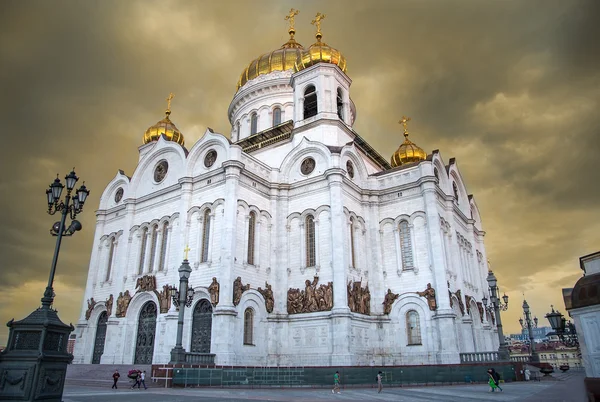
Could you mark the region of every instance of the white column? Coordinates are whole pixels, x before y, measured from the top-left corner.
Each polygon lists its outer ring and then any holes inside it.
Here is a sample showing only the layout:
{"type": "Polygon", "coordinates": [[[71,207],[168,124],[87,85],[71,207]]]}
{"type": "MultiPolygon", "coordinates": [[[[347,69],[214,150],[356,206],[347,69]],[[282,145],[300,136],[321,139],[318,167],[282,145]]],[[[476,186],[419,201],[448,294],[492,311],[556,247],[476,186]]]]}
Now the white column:
{"type": "Polygon", "coordinates": [[[248,264],[249,238],[249,222],[250,218],[249,215],[246,215],[244,221],[245,222],[244,227],[244,254],[242,257],[243,265],[247,265],[248,264]]]}
{"type": "MultiPolygon", "coordinates": [[[[419,269],[416,248],[416,243],[415,228],[413,224],[411,223],[410,222],[408,226],[409,230],[409,235],[411,240],[412,260],[412,266],[416,273],[419,269]]],[[[426,221],[424,225],[427,225],[426,221]]]]}
{"type": "Polygon", "coordinates": [[[319,218],[318,220],[316,216],[314,221],[315,233],[315,265],[316,271],[319,271],[320,267],[320,260],[321,256],[320,252],[319,233],[319,218]]]}
{"type": "Polygon", "coordinates": [[[155,230],[151,227],[150,227],[146,235],[146,243],[144,261],[144,269],[142,273],[142,274],[150,272],[152,272],[152,267],[150,267],[150,259],[152,251],[152,231],[155,230]]]}
{"type": "Polygon", "coordinates": [[[307,256],[306,252],[307,248],[305,232],[305,220],[301,220],[299,223],[300,241],[300,268],[302,271],[308,266],[308,262],[306,256],[307,256]]]}
{"type": "Polygon", "coordinates": [[[253,241],[254,239],[254,264],[258,270],[260,267],[260,257],[261,253],[260,250],[260,246],[262,234],[262,227],[261,222],[260,215],[257,215],[255,223],[255,235],[253,241]]]}
{"type": "Polygon", "coordinates": [[[153,265],[151,272],[157,272],[160,265],[160,257],[162,246],[162,238],[163,236],[161,224],[157,229],[157,233],[156,248],[154,251],[155,253],[153,265]]]}
{"type": "Polygon", "coordinates": [[[393,230],[395,242],[396,257],[397,265],[397,271],[398,275],[400,275],[403,269],[401,253],[400,238],[399,233],[399,229],[397,225],[394,225],[393,230]]]}
{"type": "Polygon", "coordinates": [[[166,231],[167,239],[165,254],[165,260],[163,270],[164,268],[164,273],[167,273],[169,269],[169,260],[171,252],[172,234],[173,231],[171,226],[167,226],[166,231]]]}
{"type": "Polygon", "coordinates": [[[354,234],[352,231],[353,230],[350,219],[346,221],[347,233],[348,233],[347,240],[348,250],[347,254],[348,258],[348,266],[354,268],[356,268],[353,263],[352,258],[352,246],[353,246],[352,242],[352,238],[354,234]]]}
{"type": "Polygon", "coordinates": [[[201,261],[202,255],[202,248],[203,244],[202,242],[204,231],[204,222],[203,215],[198,211],[197,223],[198,227],[198,234],[196,238],[196,260],[199,264],[202,260],[201,261]]]}
{"type": "MultiPolygon", "coordinates": [[[[214,240],[214,230],[216,222],[216,211],[212,210],[210,214],[209,238],[208,245],[207,259],[207,263],[210,265],[212,262],[212,252],[214,240]]],[[[232,255],[236,254],[235,253],[235,250],[231,250],[232,255]]],[[[225,221],[223,225],[227,224],[226,223],[225,221]]],[[[224,229],[223,227],[222,230],[224,229]]]]}

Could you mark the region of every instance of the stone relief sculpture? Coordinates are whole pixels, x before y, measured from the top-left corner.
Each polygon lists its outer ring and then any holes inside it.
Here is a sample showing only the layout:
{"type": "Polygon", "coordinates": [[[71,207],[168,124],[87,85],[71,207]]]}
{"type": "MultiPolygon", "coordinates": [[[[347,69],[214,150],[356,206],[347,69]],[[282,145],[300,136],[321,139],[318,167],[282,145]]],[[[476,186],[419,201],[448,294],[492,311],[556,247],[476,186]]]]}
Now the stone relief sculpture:
{"type": "Polygon", "coordinates": [[[364,288],[361,287],[361,281],[356,281],[352,282],[349,282],[347,287],[348,299],[348,305],[351,311],[356,313],[368,315],[370,314],[370,293],[368,285],[364,288]]]}
{"type": "Polygon", "coordinates": [[[297,288],[288,289],[288,298],[287,306],[288,314],[306,313],[331,310],[333,306],[333,283],[329,282],[327,285],[321,284],[317,289],[318,278],[316,275],[311,283],[310,279],[305,281],[305,290],[301,290],[297,288]]]}
{"type": "Polygon", "coordinates": [[[219,301],[219,294],[220,286],[218,282],[217,281],[216,277],[212,277],[212,282],[209,286],[208,289],[210,295],[211,303],[213,307],[217,305],[219,301]]]}
{"type": "Polygon", "coordinates": [[[484,309],[482,303],[483,302],[476,302],[480,317],[481,322],[483,323],[484,319],[484,309]]]}
{"type": "Polygon", "coordinates": [[[119,318],[125,317],[131,298],[129,291],[130,290],[126,290],[125,293],[121,292],[120,293],[117,299],[117,304],[115,316],[119,318]]]}
{"type": "Polygon", "coordinates": [[[137,279],[136,284],[136,289],[137,289],[136,293],[142,291],[152,291],[156,290],[156,277],[152,275],[144,275],[144,276],[137,279]]]}
{"type": "Polygon", "coordinates": [[[399,294],[392,293],[391,289],[388,289],[388,290],[384,298],[384,300],[382,304],[384,305],[384,314],[389,315],[391,311],[392,305],[394,302],[399,296],[399,294]]]}
{"type": "Polygon", "coordinates": [[[427,283],[427,287],[424,291],[420,292],[417,292],[418,295],[427,299],[428,305],[430,310],[432,311],[436,311],[437,309],[437,304],[435,294],[435,290],[436,289],[432,288],[431,283],[427,283]]]}
{"type": "Polygon", "coordinates": [[[167,313],[169,310],[171,306],[171,289],[169,285],[165,285],[164,284],[163,289],[160,293],[157,293],[157,294],[159,301],[160,309],[160,313],[167,313]]]}
{"type": "Polygon", "coordinates": [[[471,303],[472,297],[468,295],[465,295],[465,299],[466,309],[467,315],[470,315],[471,311],[471,303]]]}
{"type": "Polygon", "coordinates": [[[494,312],[490,312],[490,317],[493,325],[495,326],[496,324],[495,318],[495,314],[494,312]]]}
{"type": "Polygon", "coordinates": [[[460,289],[456,291],[455,294],[458,300],[460,310],[462,315],[466,314],[465,313],[465,307],[462,298],[461,290],[460,289]]]}
{"type": "Polygon", "coordinates": [[[110,317],[112,314],[113,300],[113,294],[110,294],[109,298],[106,301],[107,316],[110,317]]]}
{"type": "Polygon", "coordinates": [[[249,284],[245,285],[242,285],[241,277],[238,276],[235,280],[234,282],[233,289],[233,303],[236,307],[238,305],[241,299],[243,292],[251,288],[249,284]]]}
{"type": "Polygon", "coordinates": [[[265,306],[268,313],[272,313],[274,306],[274,296],[273,294],[271,285],[266,282],[265,283],[265,290],[260,287],[258,288],[258,292],[262,294],[265,300],[265,306]]]}
{"type": "Polygon", "coordinates": [[[90,300],[89,298],[87,302],[88,304],[88,308],[86,311],[85,316],[86,320],[89,320],[92,311],[96,304],[96,302],[93,297],[90,300]]]}

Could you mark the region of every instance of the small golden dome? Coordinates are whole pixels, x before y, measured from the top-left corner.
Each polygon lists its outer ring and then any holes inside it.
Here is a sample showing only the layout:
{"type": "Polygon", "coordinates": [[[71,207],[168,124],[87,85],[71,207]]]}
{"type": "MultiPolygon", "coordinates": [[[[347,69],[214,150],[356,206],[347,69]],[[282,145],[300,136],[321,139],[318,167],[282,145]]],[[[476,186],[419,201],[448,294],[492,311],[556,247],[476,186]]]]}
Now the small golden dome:
{"type": "Polygon", "coordinates": [[[148,128],[145,133],[143,139],[143,143],[147,144],[153,141],[158,141],[161,135],[165,135],[168,140],[176,142],[184,147],[184,139],[183,135],[175,125],[171,121],[169,117],[171,113],[170,106],[170,101],[175,96],[171,93],[167,99],[168,104],[165,118],[148,128]]]}
{"type": "Polygon", "coordinates": [[[295,72],[299,71],[321,62],[335,64],[346,74],[347,68],[347,63],[345,58],[340,51],[332,47],[321,41],[322,35],[320,28],[320,23],[326,16],[318,13],[312,23],[312,24],[317,26],[317,31],[316,36],[317,42],[310,46],[308,49],[304,50],[298,58],[295,65],[295,72]]]}
{"type": "Polygon", "coordinates": [[[410,119],[403,116],[399,123],[404,125],[404,135],[405,139],[396,152],[392,155],[391,160],[391,166],[396,167],[407,163],[416,162],[427,159],[427,154],[424,150],[408,139],[407,123],[410,119]]]}
{"type": "Polygon", "coordinates": [[[295,41],[294,37],[295,33],[295,29],[289,28],[290,39],[282,47],[269,53],[265,53],[254,60],[245,68],[240,77],[237,84],[236,92],[249,81],[261,75],[277,71],[284,71],[294,69],[295,62],[303,49],[302,45],[295,41]]]}

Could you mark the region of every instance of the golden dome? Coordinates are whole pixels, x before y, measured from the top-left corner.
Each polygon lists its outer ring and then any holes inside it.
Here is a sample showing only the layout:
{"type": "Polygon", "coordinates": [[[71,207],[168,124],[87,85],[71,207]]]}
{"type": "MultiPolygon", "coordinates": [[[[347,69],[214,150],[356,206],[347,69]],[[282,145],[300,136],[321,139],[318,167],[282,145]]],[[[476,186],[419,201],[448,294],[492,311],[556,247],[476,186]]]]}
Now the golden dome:
{"type": "Polygon", "coordinates": [[[165,135],[168,140],[176,142],[183,146],[184,144],[184,139],[183,135],[171,120],[169,117],[171,113],[170,106],[170,101],[175,97],[171,93],[167,99],[168,104],[165,118],[148,128],[145,133],[143,139],[143,143],[146,144],[159,139],[161,135],[165,135]]]}
{"type": "Polygon", "coordinates": [[[317,26],[317,31],[316,36],[317,42],[310,46],[308,49],[304,50],[298,58],[295,65],[295,72],[299,71],[321,62],[335,64],[346,74],[347,68],[347,63],[345,58],[340,51],[332,47],[321,41],[322,35],[320,28],[320,24],[325,15],[318,13],[312,23],[312,24],[317,26]]]}
{"type": "Polygon", "coordinates": [[[295,41],[294,37],[295,33],[295,29],[289,28],[290,39],[282,47],[269,53],[265,53],[254,60],[244,69],[238,81],[236,91],[238,90],[249,81],[261,75],[277,71],[283,71],[293,69],[297,59],[303,49],[302,45],[295,41]]]}
{"type": "Polygon", "coordinates": [[[405,139],[396,152],[392,155],[391,160],[391,166],[396,167],[407,163],[416,162],[427,159],[427,154],[424,150],[408,139],[407,123],[410,119],[403,116],[399,123],[404,125],[404,135],[405,139]]]}

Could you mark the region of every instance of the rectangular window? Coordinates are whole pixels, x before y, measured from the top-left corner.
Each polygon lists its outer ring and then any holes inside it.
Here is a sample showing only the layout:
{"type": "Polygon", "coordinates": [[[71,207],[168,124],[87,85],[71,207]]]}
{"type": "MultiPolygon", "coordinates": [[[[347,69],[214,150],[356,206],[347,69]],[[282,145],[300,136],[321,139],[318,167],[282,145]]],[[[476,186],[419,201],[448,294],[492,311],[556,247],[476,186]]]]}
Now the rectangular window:
{"type": "Polygon", "coordinates": [[[202,251],[201,262],[207,262],[208,260],[209,243],[210,229],[210,211],[206,210],[204,214],[204,226],[203,230],[202,251]]]}

